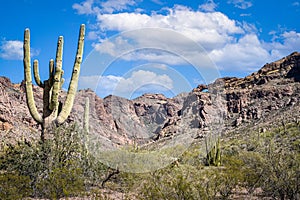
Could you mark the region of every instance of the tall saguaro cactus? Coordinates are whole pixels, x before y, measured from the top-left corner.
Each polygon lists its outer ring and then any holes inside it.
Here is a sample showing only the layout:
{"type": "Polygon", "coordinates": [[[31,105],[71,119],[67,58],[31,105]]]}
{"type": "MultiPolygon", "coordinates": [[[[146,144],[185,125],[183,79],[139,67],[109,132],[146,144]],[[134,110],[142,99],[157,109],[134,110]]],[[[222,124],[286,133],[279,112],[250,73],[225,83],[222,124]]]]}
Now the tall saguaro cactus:
{"type": "Polygon", "coordinates": [[[59,96],[61,88],[65,80],[62,77],[63,73],[62,66],[63,44],[63,37],[61,36],[59,37],[57,45],[56,56],[55,62],[51,59],[49,63],[49,78],[42,82],[40,79],[38,61],[34,60],[33,64],[34,78],[36,82],[39,87],[43,88],[43,111],[42,116],[38,111],[35,102],[33,92],[31,70],[30,45],[30,33],[29,29],[26,29],[24,35],[24,44],[23,49],[24,53],[24,57],[23,61],[24,65],[25,85],[26,91],[27,105],[29,109],[31,115],[36,122],[42,126],[42,139],[44,138],[47,131],[54,123],[58,125],[64,123],[70,114],[74,101],[75,96],[77,89],[80,70],[82,59],[83,50],[84,44],[85,26],[83,23],[80,28],[77,50],[73,71],[66,98],[65,103],[62,105],[59,101],[59,96]]]}
{"type": "Polygon", "coordinates": [[[89,105],[89,97],[86,97],[85,100],[85,105],[83,119],[83,128],[86,133],[89,133],[89,108],[90,110],[89,105]]]}

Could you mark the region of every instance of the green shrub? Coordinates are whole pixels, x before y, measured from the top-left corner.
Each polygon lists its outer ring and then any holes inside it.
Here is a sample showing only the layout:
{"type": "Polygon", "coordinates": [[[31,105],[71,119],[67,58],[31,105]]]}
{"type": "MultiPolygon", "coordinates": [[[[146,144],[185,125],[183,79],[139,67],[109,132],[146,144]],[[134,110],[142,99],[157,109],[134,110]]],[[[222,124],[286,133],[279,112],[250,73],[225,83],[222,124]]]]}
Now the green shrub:
{"type": "Polygon", "coordinates": [[[15,173],[9,172],[11,173],[6,173],[0,174],[0,199],[5,199],[10,200],[21,199],[29,196],[32,194],[32,190],[30,186],[30,178],[27,176],[23,176],[16,173],[15,173]]]}
{"type": "Polygon", "coordinates": [[[48,175],[48,177],[45,177],[38,182],[37,184],[37,188],[41,196],[44,197],[52,199],[57,199],[63,197],[67,197],[77,195],[83,192],[84,180],[82,176],[82,170],[79,168],[60,167],[58,168],[53,168],[51,172],[48,175]]]}
{"type": "Polygon", "coordinates": [[[271,196],[275,198],[286,199],[300,199],[300,153],[294,154],[283,152],[279,152],[277,153],[273,153],[268,157],[266,157],[266,161],[269,165],[265,165],[265,170],[263,174],[263,181],[261,186],[266,196],[271,196]]]}
{"type": "Polygon", "coordinates": [[[191,167],[188,171],[187,166],[180,166],[178,167],[173,167],[160,170],[148,174],[147,178],[143,180],[143,183],[140,189],[139,194],[139,199],[198,199],[198,195],[196,192],[194,185],[195,183],[191,182],[193,175],[191,175],[198,172],[191,167]]]}
{"type": "MultiPolygon", "coordinates": [[[[88,157],[84,151],[84,146],[81,141],[82,137],[82,131],[75,124],[71,125],[64,125],[52,130],[53,138],[45,141],[34,144],[29,144],[24,142],[20,142],[15,146],[10,146],[0,157],[0,169],[3,173],[4,178],[12,173],[19,174],[13,177],[29,178],[28,183],[32,191],[32,197],[51,198],[55,198],[66,197],[79,194],[86,190],[85,183],[89,181],[90,175],[95,176],[98,171],[93,169],[88,157]]],[[[10,191],[7,187],[4,189],[10,191]]],[[[12,186],[11,190],[14,190],[12,186]]]]}

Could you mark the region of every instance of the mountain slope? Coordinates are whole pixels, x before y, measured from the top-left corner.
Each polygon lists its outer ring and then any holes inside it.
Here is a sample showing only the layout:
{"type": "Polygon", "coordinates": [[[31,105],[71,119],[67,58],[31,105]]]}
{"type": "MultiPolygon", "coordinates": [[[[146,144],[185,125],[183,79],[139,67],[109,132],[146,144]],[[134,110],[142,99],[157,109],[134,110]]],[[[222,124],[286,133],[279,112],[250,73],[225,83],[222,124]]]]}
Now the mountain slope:
{"type": "MultiPolygon", "coordinates": [[[[99,135],[102,142],[107,148],[127,144],[138,143],[143,144],[182,134],[189,133],[194,138],[201,137],[209,129],[223,133],[248,126],[252,126],[258,129],[267,128],[284,120],[299,120],[300,104],[299,100],[300,92],[300,53],[295,52],[279,60],[265,65],[258,71],[244,78],[227,77],[218,79],[214,83],[207,86],[201,85],[188,93],[179,95],[173,98],[167,98],[160,94],[146,94],[133,100],[126,99],[114,96],[109,96],[103,99],[99,97],[91,90],[83,90],[78,92],[71,116],[69,117],[68,122],[75,121],[81,125],[83,116],[85,97],[90,97],[90,129],[92,133],[99,135]],[[208,88],[208,92],[203,92],[203,88],[208,88]]],[[[24,138],[30,140],[39,138],[39,128],[31,117],[27,108],[23,84],[12,84],[8,78],[0,77],[0,140],[12,142],[24,138]]],[[[35,100],[40,112],[42,107],[42,90],[34,86],[35,100]]],[[[62,103],[66,94],[62,92],[62,103]]]]}

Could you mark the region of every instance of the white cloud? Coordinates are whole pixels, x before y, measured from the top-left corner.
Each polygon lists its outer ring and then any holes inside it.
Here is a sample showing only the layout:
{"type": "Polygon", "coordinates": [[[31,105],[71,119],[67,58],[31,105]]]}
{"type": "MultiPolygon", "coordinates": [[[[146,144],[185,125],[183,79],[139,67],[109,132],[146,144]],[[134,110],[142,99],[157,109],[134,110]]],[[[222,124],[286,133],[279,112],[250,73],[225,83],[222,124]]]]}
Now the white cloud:
{"type": "Polygon", "coordinates": [[[299,51],[300,49],[300,33],[294,31],[290,31],[288,32],[286,31],[279,35],[276,35],[276,32],[273,32],[269,34],[273,34],[274,41],[271,43],[264,43],[264,48],[270,51],[272,60],[277,59],[283,57],[293,52],[294,51],[299,51]]]}
{"type": "Polygon", "coordinates": [[[100,85],[103,90],[108,91],[112,91],[116,86],[122,78],[121,77],[113,76],[100,76],[95,75],[91,76],[80,76],[79,80],[79,84],[78,88],[81,89],[85,89],[89,88],[93,90],[97,90],[97,88],[100,85]]]}
{"type": "Polygon", "coordinates": [[[95,0],[87,0],[80,3],[76,3],[72,5],[73,9],[77,10],[77,13],[80,14],[86,14],[105,13],[113,13],[116,11],[120,11],[128,9],[131,6],[135,5],[137,3],[133,0],[108,0],[103,2],[97,3],[93,1],[95,0]]]}
{"type": "MultiPolygon", "coordinates": [[[[128,40],[123,37],[119,36],[114,40],[107,40],[102,43],[98,43],[94,45],[95,50],[101,53],[106,53],[116,58],[121,58],[127,61],[136,61],[140,60],[152,62],[162,62],[166,64],[173,65],[183,64],[186,63],[179,55],[175,55],[170,52],[165,51],[165,48],[156,49],[154,48],[150,48],[149,44],[145,44],[148,42],[143,40],[136,44],[130,44],[128,40]]],[[[131,36],[136,39],[142,35],[137,32],[135,37],[135,35],[131,36]]],[[[155,44],[155,40],[148,40],[154,42],[155,44]]]]}
{"type": "MultiPolygon", "coordinates": [[[[1,42],[0,51],[0,57],[7,60],[22,60],[23,58],[23,43],[22,41],[14,40],[9,40],[7,41],[5,40],[1,42]]],[[[35,56],[38,55],[39,52],[33,49],[31,49],[31,56],[35,56]]]]}
{"type": "Polygon", "coordinates": [[[212,57],[219,67],[224,68],[231,71],[249,71],[258,70],[256,69],[262,66],[256,65],[259,63],[266,63],[269,59],[269,54],[267,50],[263,48],[263,46],[256,34],[248,34],[241,38],[235,43],[227,44],[223,48],[214,50],[210,52],[210,57],[212,57]]]}
{"type": "Polygon", "coordinates": [[[231,4],[232,4],[236,7],[240,9],[245,9],[249,8],[253,6],[252,2],[248,0],[228,0],[228,3],[231,4]]]}
{"type": "MultiPolygon", "coordinates": [[[[198,11],[184,6],[177,5],[172,8],[164,8],[165,13],[153,12],[150,14],[140,13],[135,11],[133,12],[103,13],[101,9],[96,12],[97,5],[92,6],[93,13],[97,18],[96,29],[95,33],[103,33],[98,37],[103,37],[104,33],[111,31],[121,33],[112,40],[110,39],[102,38],[100,43],[94,43],[94,47],[97,51],[119,57],[121,56],[123,60],[132,61],[141,60],[153,62],[160,62],[166,64],[173,65],[184,64],[184,59],[195,61],[193,64],[201,61],[199,54],[199,46],[197,48],[189,41],[194,41],[206,50],[212,61],[214,61],[220,69],[227,71],[234,71],[247,72],[255,70],[267,62],[275,60],[287,55],[292,52],[300,50],[299,41],[299,33],[292,31],[281,34],[274,32],[274,40],[270,41],[264,41],[259,39],[259,30],[252,24],[231,19],[223,13],[214,11],[216,5],[213,0],[209,0],[204,4],[200,6],[198,11]],[[172,34],[163,30],[175,31],[178,34],[172,34]],[[146,48],[160,47],[150,51],[146,48]],[[145,32],[138,30],[152,28],[145,32]]],[[[252,1],[248,0],[228,0],[228,3],[234,4],[236,8],[245,9],[253,6],[252,1]]],[[[134,3],[120,4],[130,6],[134,3]]],[[[120,6],[119,9],[125,9],[125,7],[120,6]]],[[[113,8],[117,11],[117,6],[113,8]]]]}
{"type": "Polygon", "coordinates": [[[107,13],[112,13],[116,11],[122,11],[127,9],[131,6],[135,5],[136,4],[134,0],[109,0],[101,3],[102,11],[106,12],[107,13]]]}
{"type": "Polygon", "coordinates": [[[125,55],[122,57],[124,60],[131,61],[136,61],[141,60],[151,62],[158,62],[167,64],[172,65],[186,64],[186,61],[182,58],[180,56],[169,53],[164,51],[150,49],[150,50],[145,49],[147,50],[138,50],[125,55]]]}
{"type": "Polygon", "coordinates": [[[140,92],[144,92],[145,93],[152,90],[156,90],[158,88],[165,88],[169,90],[173,88],[173,82],[171,78],[168,75],[164,74],[160,75],[150,71],[140,70],[133,72],[130,77],[126,78],[120,80],[120,82],[116,88],[115,92],[118,94],[126,93],[127,94],[131,94],[138,91],[140,92]]]}
{"type": "Polygon", "coordinates": [[[72,8],[78,11],[76,12],[79,14],[90,14],[94,13],[94,11],[92,7],[92,6],[94,2],[94,0],[87,0],[83,2],[82,1],[79,5],[78,3],[73,4],[72,8]]]}
{"type": "Polygon", "coordinates": [[[218,5],[212,0],[207,0],[206,3],[200,5],[199,8],[204,11],[208,12],[212,12],[216,10],[214,9],[216,9],[218,5]]]}
{"type": "Polygon", "coordinates": [[[132,72],[128,77],[115,76],[111,75],[105,76],[81,76],[79,79],[79,89],[92,88],[90,89],[95,90],[98,95],[104,97],[113,94],[119,96],[130,98],[132,94],[136,92],[143,93],[154,92],[161,93],[165,91],[172,90],[173,88],[173,81],[168,75],[164,74],[157,74],[153,72],[145,70],[140,70],[132,72]]]}
{"type": "MultiPolygon", "coordinates": [[[[194,30],[212,32],[212,30],[215,30],[215,34],[236,33],[241,33],[244,31],[239,27],[237,26],[235,21],[230,19],[225,15],[219,12],[207,13],[202,12],[198,11],[193,11],[186,7],[181,6],[177,6],[172,9],[169,9],[169,14],[165,15],[153,13],[150,15],[138,13],[126,13],[128,12],[113,14],[98,14],[98,19],[101,30],[110,30],[125,31],[142,28],[153,27],[166,28],[173,29],[179,32],[183,32],[186,30],[192,31],[194,30]]],[[[202,36],[194,36],[195,40],[196,39],[202,36]]]]}
{"type": "Polygon", "coordinates": [[[155,63],[150,65],[154,68],[155,68],[163,70],[167,70],[168,69],[168,65],[159,63],[155,63]]]}
{"type": "MultiPolygon", "coordinates": [[[[108,31],[112,30],[120,32],[143,28],[164,28],[176,31],[176,32],[180,33],[204,46],[204,48],[208,50],[222,46],[232,40],[232,34],[241,34],[245,31],[236,24],[235,20],[230,20],[227,16],[219,12],[206,13],[198,11],[193,11],[186,7],[181,6],[177,6],[172,9],[169,9],[169,14],[165,15],[154,13],[150,15],[138,13],[132,13],[102,14],[98,14],[99,30],[108,31]]],[[[171,42],[168,35],[164,37],[164,41],[158,38],[160,42],[171,42]]],[[[140,36],[135,36],[139,39],[146,36],[142,35],[140,36]]]]}
{"type": "Polygon", "coordinates": [[[88,32],[87,39],[92,40],[98,39],[98,35],[97,32],[93,31],[89,31],[91,32],[88,32]]]}

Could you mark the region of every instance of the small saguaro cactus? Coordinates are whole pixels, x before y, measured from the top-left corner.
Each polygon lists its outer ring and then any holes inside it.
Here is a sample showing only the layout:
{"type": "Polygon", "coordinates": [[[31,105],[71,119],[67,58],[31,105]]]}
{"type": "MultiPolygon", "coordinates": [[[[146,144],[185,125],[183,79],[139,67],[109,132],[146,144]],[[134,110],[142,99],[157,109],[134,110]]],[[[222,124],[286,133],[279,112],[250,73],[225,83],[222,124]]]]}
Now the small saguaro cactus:
{"type": "Polygon", "coordinates": [[[206,165],[211,166],[220,166],[221,164],[221,155],[220,142],[220,138],[217,138],[217,140],[213,146],[212,146],[210,150],[208,147],[208,143],[207,138],[205,138],[206,148],[207,153],[206,158],[206,165]]]}
{"type": "Polygon", "coordinates": [[[86,133],[89,133],[89,108],[90,110],[89,105],[89,97],[86,97],[85,100],[85,105],[83,119],[83,128],[86,133]]]}
{"type": "Polygon", "coordinates": [[[59,125],[65,122],[70,114],[74,101],[75,96],[77,89],[80,70],[82,59],[83,50],[84,44],[85,26],[83,23],[80,28],[77,50],[73,71],[67,94],[65,102],[63,105],[59,102],[59,96],[61,88],[65,80],[62,78],[63,72],[62,67],[63,37],[61,36],[59,37],[57,45],[56,56],[55,63],[52,58],[49,63],[49,78],[42,82],[40,79],[38,61],[34,60],[33,64],[34,72],[34,78],[36,82],[39,87],[43,88],[43,111],[42,116],[38,111],[35,102],[33,92],[31,72],[30,42],[30,33],[29,29],[26,29],[24,35],[24,46],[23,44],[24,57],[23,62],[24,66],[25,84],[27,104],[31,115],[36,122],[42,126],[42,138],[43,140],[48,129],[54,125],[59,125]]]}
{"type": "MultiPolygon", "coordinates": [[[[85,105],[83,119],[83,135],[82,139],[83,145],[83,150],[85,157],[87,157],[89,153],[88,151],[89,135],[89,109],[90,111],[89,104],[89,97],[86,97],[85,100],[85,105]]],[[[89,162],[88,160],[87,162],[89,162]]]]}

